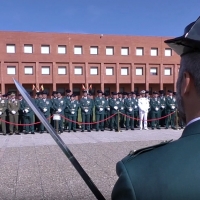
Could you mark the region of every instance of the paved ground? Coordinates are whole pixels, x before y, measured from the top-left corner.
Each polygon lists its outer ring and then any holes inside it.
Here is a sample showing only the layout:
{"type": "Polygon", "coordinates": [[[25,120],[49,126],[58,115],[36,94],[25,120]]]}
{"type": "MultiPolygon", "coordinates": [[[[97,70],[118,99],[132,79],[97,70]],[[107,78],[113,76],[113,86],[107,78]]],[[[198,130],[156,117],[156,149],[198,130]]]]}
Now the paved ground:
{"type": "MultiPolygon", "coordinates": [[[[0,164],[1,168],[0,173],[0,199],[31,199],[35,200],[46,199],[52,200],[57,199],[72,199],[76,200],[91,199],[96,199],[66,157],[59,148],[49,134],[41,134],[37,133],[34,135],[20,135],[4,136],[0,135],[0,164]]],[[[110,199],[110,195],[117,178],[115,171],[116,162],[120,160],[132,150],[159,143],[164,140],[174,139],[178,139],[183,131],[177,130],[157,130],[141,131],[137,130],[133,131],[111,132],[110,131],[85,133],[78,132],[74,133],[63,133],[61,137],[78,160],[102,193],[106,199],[110,199]]]]}

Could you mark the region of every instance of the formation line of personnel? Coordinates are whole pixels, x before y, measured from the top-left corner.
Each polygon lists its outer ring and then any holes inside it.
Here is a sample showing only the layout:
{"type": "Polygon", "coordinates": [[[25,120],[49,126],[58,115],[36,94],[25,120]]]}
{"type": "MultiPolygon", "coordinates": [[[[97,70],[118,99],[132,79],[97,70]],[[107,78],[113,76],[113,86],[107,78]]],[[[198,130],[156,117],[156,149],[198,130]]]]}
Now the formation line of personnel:
{"type": "MultiPolygon", "coordinates": [[[[133,130],[136,128],[143,130],[153,129],[163,127],[167,129],[171,126],[172,130],[176,128],[176,93],[169,90],[167,95],[165,95],[163,90],[153,92],[152,96],[150,96],[148,91],[143,90],[139,93],[133,92],[112,92],[110,95],[99,90],[98,89],[96,98],[85,90],[83,92],[82,96],[79,101],[77,95],[73,94],[68,88],[64,97],[61,92],[53,91],[51,98],[48,98],[47,92],[37,92],[35,97],[33,100],[38,108],[39,108],[55,129],[57,128],[59,133],[63,133],[65,131],[71,132],[72,131],[76,132],[80,128],[82,132],[86,131],[90,132],[94,129],[97,131],[103,131],[107,128],[111,131],[117,131],[121,128],[133,130]],[[56,127],[56,122],[50,117],[55,114],[62,116],[58,123],[58,127],[56,127]],[[93,124],[94,121],[101,122],[93,124]]],[[[3,135],[10,134],[19,134],[23,132],[26,134],[34,134],[36,131],[41,133],[41,134],[45,132],[45,128],[35,115],[33,111],[23,97],[19,94],[17,99],[15,93],[9,93],[2,95],[0,92],[0,109],[1,127],[3,135]]],[[[180,127],[183,128],[184,124],[180,121],[179,122],[180,127]]]]}

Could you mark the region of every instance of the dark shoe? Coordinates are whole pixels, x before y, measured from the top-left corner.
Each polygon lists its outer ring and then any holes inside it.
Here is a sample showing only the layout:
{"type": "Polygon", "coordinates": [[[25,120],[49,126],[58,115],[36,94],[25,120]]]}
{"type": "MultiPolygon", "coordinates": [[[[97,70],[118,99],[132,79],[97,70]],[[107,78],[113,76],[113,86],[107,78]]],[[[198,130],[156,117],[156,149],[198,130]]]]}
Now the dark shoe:
{"type": "Polygon", "coordinates": [[[133,130],[134,130],[134,128],[130,129],[133,130]]]}
{"type": "Polygon", "coordinates": [[[84,130],[81,130],[81,132],[84,132],[84,130]]]}
{"type": "Polygon", "coordinates": [[[104,131],[104,129],[100,130],[103,131],[104,131]]]}
{"type": "Polygon", "coordinates": [[[113,131],[113,129],[110,129],[110,131],[113,131]]]}
{"type": "Polygon", "coordinates": [[[115,132],[118,132],[117,128],[116,130],[115,128],[115,132]]]}
{"type": "Polygon", "coordinates": [[[15,135],[22,135],[18,132],[15,132],[15,135]]]}
{"type": "Polygon", "coordinates": [[[10,131],[9,135],[13,135],[12,131],[11,133],[10,131]]]}
{"type": "Polygon", "coordinates": [[[35,134],[35,132],[31,132],[31,134],[35,134]]]}
{"type": "Polygon", "coordinates": [[[61,130],[60,133],[63,133],[63,130],[61,130]]]}
{"type": "Polygon", "coordinates": [[[152,130],[154,130],[154,127],[152,127],[152,130]]]}
{"type": "Polygon", "coordinates": [[[73,132],[76,132],[76,130],[73,130],[73,132]]]}
{"type": "Polygon", "coordinates": [[[91,132],[91,130],[87,130],[87,132],[91,132]]]}
{"type": "Polygon", "coordinates": [[[165,127],[165,129],[168,129],[168,127],[165,127]]]}
{"type": "Polygon", "coordinates": [[[160,127],[157,127],[157,129],[160,129],[160,127]]]}
{"type": "Polygon", "coordinates": [[[126,130],[129,130],[127,127],[126,130]]]}
{"type": "Polygon", "coordinates": [[[69,129],[68,132],[71,132],[69,129]]]}
{"type": "Polygon", "coordinates": [[[40,131],[40,134],[43,134],[44,132],[45,131],[40,131]]]}
{"type": "Polygon", "coordinates": [[[6,135],[6,133],[3,133],[3,135],[6,135]]]}
{"type": "Polygon", "coordinates": [[[99,130],[96,130],[97,133],[99,130]]]}

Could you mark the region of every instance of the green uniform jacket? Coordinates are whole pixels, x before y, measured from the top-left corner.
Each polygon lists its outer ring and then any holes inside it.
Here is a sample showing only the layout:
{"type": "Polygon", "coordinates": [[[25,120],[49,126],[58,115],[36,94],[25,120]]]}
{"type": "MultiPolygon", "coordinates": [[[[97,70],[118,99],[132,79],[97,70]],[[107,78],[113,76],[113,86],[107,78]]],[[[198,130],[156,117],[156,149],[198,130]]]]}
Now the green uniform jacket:
{"type": "Polygon", "coordinates": [[[172,98],[168,97],[166,99],[166,109],[171,112],[175,111],[176,105],[176,100],[173,96],[172,98]]]}
{"type": "Polygon", "coordinates": [[[34,113],[30,106],[29,105],[25,100],[22,100],[21,103],[21,109],[23,113],[24,116],[32,116],[34,113]]]}
{"type": "Polygon", "coordinates": [[[69,108],[69,113],[70,111],[69,115],[72,116],[77,116],[79,107],[79,102],[76,100],[72,101],[71,100],[68,104],[69,108]]]}
{"type": "Polygon", "coordinates": [[[64,97],[65,103],[66,104],[65,107],[64,113],[68,113],[69,114],[70,113],[69,106],[68,106],[70,101],[70,97],[64,97]]]}
{"type": "Polygon", "coordinates": [[[85,114],[90,114],[91,113],[92,103],[91,99],[90,98],[86,98],[85,100],[85,98],[81,98],[79,103],[80,103],[81,112],[85,114]]]}
{"type": "Polygon", "coordinates": [[[160,110],[161,105],[160,100],[158,97],[157,100],[154,98],[153,97],[150,101],[150,105],[152,113],[153,112],[159,112],[160,110]]]}
{"type": "Polygon", "coordinates": [[[95,113],[98,114],[104,114],[106,105],[106,101],[105,98],[101,97],[103,98],[96,97],[94,102],[95,108],[95,113]]]}
{"type": "Polygon", "coordinates": [[[45,116],[46,115],[50,115],[50,110],[52,105],[51,104],[51,100],[50,99],[46,99],[45,103],[43,99],[40,99],[38,103],[38,106],[45,116]],[[44,109],[47,109],[45,112],[44,109]]]}
{"type": "Polygon", "coordinates": [[[1,113],[0,118],[2,116],[6,116],[7,115],[6,111],[7,109],[7,105],[8,101],[4,99],[1,99],[0,102],[0,112],[2,112],[2,115],[1,113]]]}
{"type": "Polygon", "coordinates": [[[121,105],[121,101],[117,98],[115,101],[112,97],[110,100],[110,105],[111,113],[112,115],[118,112],[118,110],[120,110],[121,105]]]}
{"type": "Polygon", "coordinates": [[[163,97],[158,98],[160,99],[161,109],[162,110],[164,110],[166,107],[166,99],[167,98],[163,97]]]}
{"type": "Polygon", "coordinates": [[[122,113],[125,113],[125,108],[124,103],[125,99],[119,98],[118,98],[120,101],[120,107],[119,111],[122,113]]]}
{"type": "Polygon", "coordinates": [[[116,170],[119,178],[114,187],[112,194],[112,199],[115,200],[182,200],[200,200],[200,172],[199,174],[200,166],[200,120],[199,120],[187,126],[186,127],[180,139],[171,143],[157,147],[147,148],[143,150],[127,156],[121,161],[117,163],[116,170]]]}
{"type": "Polygon", "coordinates": [[[16,99],[15,100],[14,102],[11,100],[8,101],[8,108],[9,114],[12,114],[12,111],[15,111],[16,112],[15,115],[19,115],[20,103],[20,101],[16,99]]]}
{"type": "Polygon", "coordinates": [[[54,112],[59,114],[64,115],[64,111],[66,107],[66,99],[64,98],[57,98],[53,100],[53,104],[52,107],[54,111],[54,112]]]}
{"type": "Polygon", "coordinates": [[[131,99],[128,98],[124,100],[124,102],[125,110],[126,114],[134,114],[135,101],[131,98],[131,99]]]}
{"type": "Polygon", "coordinates": [[[109,106],[110,102],[110,99],[108,98],[107,100],[105,97],[105,112],[106,114],[110,114],[110,104],[109,106]]]}

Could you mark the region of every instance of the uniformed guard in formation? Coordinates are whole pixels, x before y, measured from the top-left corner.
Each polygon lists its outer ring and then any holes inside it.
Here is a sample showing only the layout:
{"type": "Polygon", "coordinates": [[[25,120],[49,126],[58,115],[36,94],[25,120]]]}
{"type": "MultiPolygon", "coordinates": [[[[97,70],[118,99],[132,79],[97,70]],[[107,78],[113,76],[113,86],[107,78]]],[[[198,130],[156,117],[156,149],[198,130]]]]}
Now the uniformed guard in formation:
{"type": "MultiPolygon", "coordinates": [[[[160,129],[160,127],[176,129],[178,124],[182,128],[185,126],[182,120],[177,121],[177,117],[180,113],[176,113],[176,93],[169,90],[166,96],[162,89],[158,92],[154,91],[151,96],[144,89],[140,92],[112,92],[111,95],[105,93],[101,90],[97,90],[97,97],[93,96],[84,89],[82,97],[78,100],[77,95],[73,94],[68,88],[66,91],[66,96],[62,96],[61,92],[53,91],[51,98],[48,98],[49,94],[45,91],[36,93],[34,100],[36,105],[56,130],[58,129],[58,133],[63,133],[65,129],[69,132],[73,131],[76,132],[78,126],[82,132],[86,131],[90,132],[94,128],[98,131],[103,131],[107,129],[111,131],[115,130],[117,133],[120,129],[127,130],[135,130],[135,128],[140,128],[140,130],[148,130],[148,128],[155,129],[155,128],[160,129]],[[60,119],[58,123],[58,127],[56,121],[51,117],[55,114],[60,114],[60,119]]],[[[43,125],[39,121],[31,109],[20,94],[19,94],[17,99],[15,93],[9,93],[4,95],[0,94],[0,110],[1,128],[4,135],[7,133],[12,134],[19,134],[23,132],[26,134],[33,134],[36,132],[43,133],[46,131],[43,125]],[[6,125],[5,121],[9,122],[6,125]]]]}

